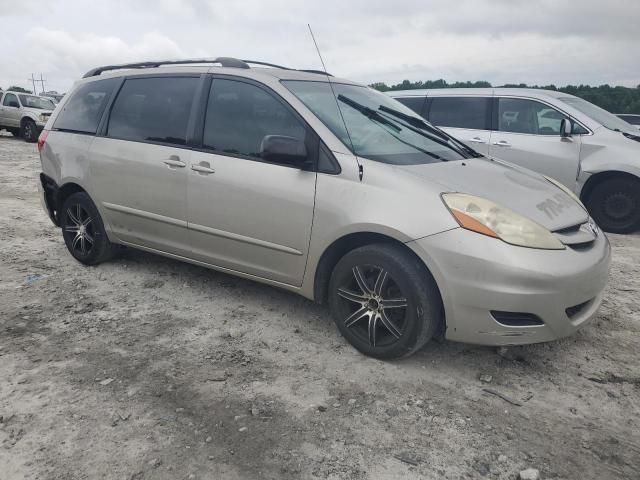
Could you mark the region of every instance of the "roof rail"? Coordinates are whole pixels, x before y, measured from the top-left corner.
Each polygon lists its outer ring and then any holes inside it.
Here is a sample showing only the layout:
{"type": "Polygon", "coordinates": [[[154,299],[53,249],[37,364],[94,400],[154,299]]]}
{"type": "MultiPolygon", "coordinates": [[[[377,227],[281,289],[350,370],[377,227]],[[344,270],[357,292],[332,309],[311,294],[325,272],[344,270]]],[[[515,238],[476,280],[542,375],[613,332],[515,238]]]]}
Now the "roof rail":
{"type": "Polygon", "coordinates": [[[164,65],[198,64],[213,63],[218,63],[225,67],[241,68],[246,69],[250,68],[248,64],[240,60],[230,57],[219,57],[214,59],[197,59],[175,60],[153,61],[143,62],[124,64],[112,65],[97,67],[88,71],[83,77],[84,78],[101,75],[103,72],[122,69],[133,69],[152,68],[164,65]]]}
{"type": "MultiPolygon", "coordinates": [[[[286,70],[296,70],[290,68],[265,62],[248,60],[242,60],[230,57],[219,57],[214,59],[197,59],[175,60],[153,61],[103,66],[94,68],[85,73],[84,78],[98,76],[104,72],[123,69],[135,69],[154,68],[163,65],[209,64],[213,63],[217,63],[224,67],[248,69],[250,68],[249,64],[271,67],[286,70]]],[[[303,72],[320,74],[325,75],[331,75],[323,71],[317,70],[297,70],[303,72]]]]}

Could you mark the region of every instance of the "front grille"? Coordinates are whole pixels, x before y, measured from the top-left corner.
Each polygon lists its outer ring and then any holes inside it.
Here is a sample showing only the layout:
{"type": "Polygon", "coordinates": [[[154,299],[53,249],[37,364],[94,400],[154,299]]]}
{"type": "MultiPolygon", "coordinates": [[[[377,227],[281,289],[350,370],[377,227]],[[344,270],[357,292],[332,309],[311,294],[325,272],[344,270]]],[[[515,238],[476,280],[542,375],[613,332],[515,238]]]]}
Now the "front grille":
{"type": "Polygon", "coordinates": [[[544,323],[537,315],[529,313],[517,312],[491,311],[490,313],[497,322],[505,326],[513,327],[534,326],[544,325],[544,323]]]}
{"type": "Polygon", "coordinates": [[[567,316],[571,319],[573,318],[585,309],[592,301],[592,299],[587,301],[571,307],[566,308],[565,313],[566,311],[567,316]]]}
{"type": "Polygon", "coordinates": [[[590,222],[586,222],[586,223],[574,225],[554,231],[555,236],[566,246],[578,251],[590,249],[597,237],[597,227],[594,228],[590,222]]]}

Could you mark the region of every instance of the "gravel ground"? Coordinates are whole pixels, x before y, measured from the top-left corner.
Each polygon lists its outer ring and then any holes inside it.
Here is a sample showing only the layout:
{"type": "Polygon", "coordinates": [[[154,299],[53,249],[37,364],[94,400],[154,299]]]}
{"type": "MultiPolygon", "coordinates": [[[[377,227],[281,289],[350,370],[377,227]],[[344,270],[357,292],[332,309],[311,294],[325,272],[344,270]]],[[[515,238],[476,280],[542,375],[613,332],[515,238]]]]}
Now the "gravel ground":
{"type": "Polygon", "coordinates": [[[341,338],[324,308],[287,292],[142,252],[126,249],[119,258],[97,267],[83,267],[67,253],[61,235],[41,209],[35,185],[39,162],[35,146],[3,134],[0,138],[0,371],[0,479],[292,479],[305,478],[356,479],[517,478],[521,469],[536,468],[543,479],[587,479],[640,478],[640,236],[610,236],[614,253],[610,284],[598,318],[570,339],[504,351],[448,342],[431,342],[423,351],[403,361],[381,362],[361,356],[341,338]],[[521,404],[516,406],[482,389],[490,388],[521,404]]]}

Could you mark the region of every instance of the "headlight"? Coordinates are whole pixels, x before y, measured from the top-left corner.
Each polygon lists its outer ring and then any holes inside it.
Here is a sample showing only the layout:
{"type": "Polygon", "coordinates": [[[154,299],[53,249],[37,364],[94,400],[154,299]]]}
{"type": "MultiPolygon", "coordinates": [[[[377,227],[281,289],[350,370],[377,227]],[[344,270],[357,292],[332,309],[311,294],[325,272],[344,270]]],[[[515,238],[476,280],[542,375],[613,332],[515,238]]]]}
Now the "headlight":
{"type": "Polygon", "coordinates": [[[567,187],[556,180],[550,177],[546,176],[544,176],[545,179],[556,186],[562,190],[579,204],[582,208],[586,210],[586,208],[576,194],[571,190],[567,187]]]}
{"type": "Polygon", "coordinates": [[[500,239],[510,244],[532,248],[560,250],[566,247],[546,228],[510,210],[483,198],[461,193],[443,193],[442,197],[444,202],[461,227],[475,232],[500,239]]]}

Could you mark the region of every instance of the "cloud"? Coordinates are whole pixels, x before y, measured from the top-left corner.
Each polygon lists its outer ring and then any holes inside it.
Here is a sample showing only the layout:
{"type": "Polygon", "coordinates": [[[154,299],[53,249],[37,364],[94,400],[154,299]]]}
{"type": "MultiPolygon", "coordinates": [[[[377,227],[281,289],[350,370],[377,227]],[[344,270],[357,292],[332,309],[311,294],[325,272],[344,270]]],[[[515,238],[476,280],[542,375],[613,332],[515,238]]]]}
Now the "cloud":
{"type": "Polygon", "coordinates": [[[266,61],[302,68],[319,68],[320,64],[306,25],[311,23],[329,70],[333,73],[368,83],[375,81],[398,82],[406,79],[488,80],[495,84],[518,82],[549,84],[586,83],[595,84],[608,83],[634,86],[640,83],[640,64],[635,60],[640,37],[640,0],[582,0],[579,4],[567,0],[402,0],[390,3],[386,0],[324,0],[316,3],[291,0],[106,0],[90,3],[80,0],[63,0],[52,2],[26,0],[15,16],[3,17],[3,60],[0,64],[0,85],[16,83],[24,86],[31,73],[42,73],[56,89],[64,90],[88,69],[103,64],[164,58],[232,56],[266,61]]]}

